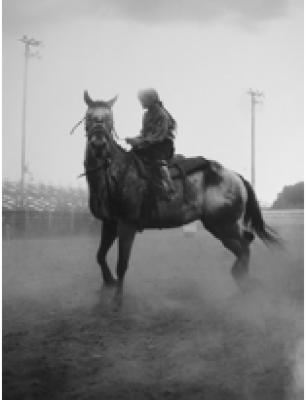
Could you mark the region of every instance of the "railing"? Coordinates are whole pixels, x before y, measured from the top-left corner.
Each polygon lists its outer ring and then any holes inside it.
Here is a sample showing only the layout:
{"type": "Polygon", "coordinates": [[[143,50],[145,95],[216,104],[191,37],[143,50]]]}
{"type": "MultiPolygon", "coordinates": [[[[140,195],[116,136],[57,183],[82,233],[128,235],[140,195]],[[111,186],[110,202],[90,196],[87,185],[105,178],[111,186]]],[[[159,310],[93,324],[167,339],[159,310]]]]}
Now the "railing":
{"type": "Polygon", "coordinates": [[[48,237],[64,235],[98,234],[100,231],[101,223],[97,220],[88,212],[58,212],[44,212],[24,210],[8,211],[3,209],[2,216],[2,225],[3,239],[7,240],[9,239],[21,237],[48,237]]]}

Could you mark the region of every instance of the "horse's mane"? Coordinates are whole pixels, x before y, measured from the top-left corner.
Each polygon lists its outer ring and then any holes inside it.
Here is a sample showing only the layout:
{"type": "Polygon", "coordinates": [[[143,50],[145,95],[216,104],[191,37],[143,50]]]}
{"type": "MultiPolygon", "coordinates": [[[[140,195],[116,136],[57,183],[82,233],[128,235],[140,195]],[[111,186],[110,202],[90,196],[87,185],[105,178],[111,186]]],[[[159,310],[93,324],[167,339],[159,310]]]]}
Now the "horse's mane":
{"type": "Polygon", "coordinates": [[[117,141],[116,139],[123,140],[121,139],[120,139],[118,135],[116,133],[110,136],[113,144],[116,148],[118,150],[127,157],[127,161],[129,164],[133,164],[133,165],[137,171],[140,177],[140,178],[147,179],[147,171],[143,161],[133,150],[134,149],[128,150],[124,149],[117,141]]]}

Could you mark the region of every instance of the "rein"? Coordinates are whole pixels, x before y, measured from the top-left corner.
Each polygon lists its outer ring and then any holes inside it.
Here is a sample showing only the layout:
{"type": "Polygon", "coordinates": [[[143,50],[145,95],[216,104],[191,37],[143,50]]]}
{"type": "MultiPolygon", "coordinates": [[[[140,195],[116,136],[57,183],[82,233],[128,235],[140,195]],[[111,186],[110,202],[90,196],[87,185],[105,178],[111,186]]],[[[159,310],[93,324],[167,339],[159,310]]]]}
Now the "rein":
{"type": "Polygon", "coordinates": [[[70,132],[70,135],[72,135],[78,126],[85,120],[86,116],[83,117],[83,118],[74,125],[70,132]]]}
{"type": "Polygon", "coordinates": [[[95,172],[104,168],[106,166],[102,164],[98,166],[93,168],[87,169],[85,167],[85,172],[81,173],[83,174],[78,175],[77,179],[78,178],[80,178],[86,176],[91,173],[94,172],[95,172]]]}
{"type": "MultiPolygon", "coordinates": [[[[72,135],[75,131],[81,124],[86,118],[86,115],[74,125],[70,132],[70,135],[72,135]]],[[[125,139],[120,138],[120,137],[114,128],[112,129],[112,133],[117,140],[123,142],[125,142],[125,139]]]]}

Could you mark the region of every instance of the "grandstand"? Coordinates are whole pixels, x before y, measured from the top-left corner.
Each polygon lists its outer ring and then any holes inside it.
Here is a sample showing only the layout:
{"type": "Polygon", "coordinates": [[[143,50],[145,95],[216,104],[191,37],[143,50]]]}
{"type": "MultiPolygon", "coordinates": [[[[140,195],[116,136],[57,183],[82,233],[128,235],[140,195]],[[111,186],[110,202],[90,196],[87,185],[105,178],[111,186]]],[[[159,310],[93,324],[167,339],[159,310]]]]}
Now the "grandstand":
{"type": "MultiPolygon", "coordinates": [[[[43,212],[69,211],[74,212],[83,212],[88,210],[88,195],[86,190],[79,188],[64,188],[41,184],[29,184],[25,187],[24,202],[23,210],[43,212]]],[[[20,209],[21,199],[20,187],[19,183],[6,181],[3,183],[2,196],[2,207],[3,211],[12,211],[20,209]]]]}
{"type": "Polygon", "coordinates": [[[76,188],[63,188],[50,185],[40,184],[28,184],[25,188],[24,199],[21,203],[21,193],[19,184],[14,182],[5,181],[3,184],[2,199],[2,229],[4,239],[10,239],[16,237],[39,237],[59,235],[82,234],[98,233],[100,230],[100,223],[90,213],[88,207],[88,195],[86,189],[76,188]]]}

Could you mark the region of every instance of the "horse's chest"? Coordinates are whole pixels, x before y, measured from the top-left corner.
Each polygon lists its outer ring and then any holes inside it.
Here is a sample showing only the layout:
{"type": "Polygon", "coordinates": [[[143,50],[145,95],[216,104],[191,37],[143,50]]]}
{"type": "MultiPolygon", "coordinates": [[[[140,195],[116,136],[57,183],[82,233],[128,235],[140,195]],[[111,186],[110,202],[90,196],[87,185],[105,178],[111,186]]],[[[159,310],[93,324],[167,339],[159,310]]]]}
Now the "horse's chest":
{"type": "Polygon", "coordinates": [[[96,218],[101,219],[109,219],[111,215],[109,205],[100,197],[95,194],[91,193],[89,197],[89,207],[91,212],[96,218]]]}
{"type": "Polygon", "coordinates": [[[91,212],[96,218],[101,219],[109,219],[111,216],[111,204],[110,197],[108,193],[108,189],[104,178],[100,177],[96,181],[90,182],[89,187],[90,187],[89,196],[89,207],[91,212]]]}

